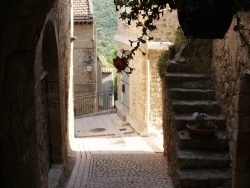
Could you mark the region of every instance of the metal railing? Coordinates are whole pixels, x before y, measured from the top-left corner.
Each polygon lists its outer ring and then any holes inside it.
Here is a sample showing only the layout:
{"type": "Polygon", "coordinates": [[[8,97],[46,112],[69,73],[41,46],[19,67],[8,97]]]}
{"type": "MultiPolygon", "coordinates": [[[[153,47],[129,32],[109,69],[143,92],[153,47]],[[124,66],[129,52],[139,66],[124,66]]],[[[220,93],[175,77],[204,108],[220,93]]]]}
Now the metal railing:
{"type": "Polygon", "coordinates": [[[97,112],[110,109],[114,106],[113,97],[113,91],[106,91],[108,92],[103,92],[85,95],[78,97],[77,96],[74,100],[74,115],[75,117],[88,114],[97,112]]]}

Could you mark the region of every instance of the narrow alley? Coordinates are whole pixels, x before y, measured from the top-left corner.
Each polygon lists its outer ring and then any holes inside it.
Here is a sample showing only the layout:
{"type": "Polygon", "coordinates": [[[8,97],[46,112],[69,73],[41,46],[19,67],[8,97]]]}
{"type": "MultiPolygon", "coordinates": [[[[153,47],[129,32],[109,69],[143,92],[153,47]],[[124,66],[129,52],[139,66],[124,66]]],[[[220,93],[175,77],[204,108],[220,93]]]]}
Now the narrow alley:
{"type": "Polygon", "coordinates": [[[149,188],[173,188],[172,183],[170,178],[167,173],[167,165],[166,160],[163,156],[162,140],[162,136],[140,137],[129,125],[122,122],[116,114],[106,114],[75,119],[75,137],[73,141],[71,141],[71,149],[76,152],[76,160],[75,165],[68,183],[68,188],[130,188],[134,187],[149,188]]]}

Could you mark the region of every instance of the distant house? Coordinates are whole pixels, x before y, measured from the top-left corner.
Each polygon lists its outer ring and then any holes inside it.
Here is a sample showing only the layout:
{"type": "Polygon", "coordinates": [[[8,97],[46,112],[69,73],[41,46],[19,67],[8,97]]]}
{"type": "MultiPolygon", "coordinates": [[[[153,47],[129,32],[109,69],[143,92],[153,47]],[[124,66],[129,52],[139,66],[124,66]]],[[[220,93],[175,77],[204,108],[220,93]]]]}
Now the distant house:
{"type": "MultiPolygon", "coordinates": [[[[116,106],[118,110],[118,114],[122,119],[127,121],[137,132],[143,135],[148,135],[154,130],[162,130],[162,98],[161,96],[162,92],[160,79],[157,68],[157,61],[163,50],[167,50],[169,45],[175,40],[175,32],[178,26],[177,16],[174,10],[171,14],[167,9],[164,17],[156,21],[157,26],[157,30],[150,33],[154,36],[154,41],[147,41],[146,44],[140,47],[147,53],[144,57],[141,52],[136,52],[134,59],[130,61],[130,66],[135,69],[131,75],[129,76],[124,73],[119,75],[117,80],[118,90],[118,101],[116,101],[116,106]]],[[[129,25],[124,21],[118,19],[118,31],[114,38],[117,42],[118,54],[120,56],[123,48],[127,50],[131,49],[129,40],[134,41],[141,36],[141,30],[136,27],[134,22],[129,25]]]]}
{"type": "Polygon", "coordinates": [[[74,35],[73,39],[75,39],[73,46],[73,67],[74,77],[73,75],[75,103],[74,107],[75,111],[75,116],[82,115],[99,111],[99,110],[108,109],[113,106],[113,92],[112,71],[108,70],[105,71],[105,83],[102,82],[102,72],[101,63],[98,59],[96,49],[96,25],[93,16],[93,6],[91,0],[73,0],[74,24],[74,35]]]}
{"type": "Polygon", "coordinates": [[[74,96],[77,97],[87,94],[90,94],[98,92],[97,81],[97,76],[98,68],[97,64],[96,45],[96,34],[95,36],[96,29],[95,22],[93,18],[93,6],[91,0],[73,0],[74,27],[74,36],[75,40],[73,46],[73,55],[74,77],[74,96]],[[87,67],[90,66],[93,65],[91,69],[87,67]]]}
{"type": "Polygon", "coordinates": [[[93,6],[91,0],[73,0],[73,14],[74,20],[73,37],[74,41],[73,48],[73,72],[74,92],[74,96],[75,100],[74,105],[75,116],[77,116],[98,111],[98,103],[97,99],[98,85],[98,81],[97,77],[99,68],[97,63],[96,46],[96,29],[95,22],[93,16],[93,6]]]}

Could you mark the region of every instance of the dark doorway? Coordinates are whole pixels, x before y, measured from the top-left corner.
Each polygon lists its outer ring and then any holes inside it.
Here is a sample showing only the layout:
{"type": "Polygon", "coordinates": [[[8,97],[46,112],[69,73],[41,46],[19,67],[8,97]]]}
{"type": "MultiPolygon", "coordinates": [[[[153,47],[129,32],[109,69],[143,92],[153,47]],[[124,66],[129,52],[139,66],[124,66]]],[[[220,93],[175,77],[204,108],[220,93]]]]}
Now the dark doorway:
{"type": "Polygon", "coordinates": [[[47,93],[47,79],[46,77],[47,71],[45,71],[42,73],[41,82],[41,105],[42,123],[42,127],[43,139],[45,143],[44,145],[45,145],[44,151],[47,169],[49,170],[51,166],[51,150],[50,135],[49,116],[48,100],[47,93]]]}
{"type": "Polygon", "coordinates": [[[62,163],[63,136],[62,131],[61,105],[60,98],[59,64],[58,55],[58,51],[55,28],[52,21],[48,21],[45,28],[45,32],[43,37],[42,50],[42,55],[43,60],[42,67],[41,83],[43,100],[47,101],[47,105],[44,101],[44,111],[43,116],[44,120],[43,124],[44,124],[44,132],[44,140],[46,147],[46,153],[49,164],[57,164],[62,163]],[[48,122],[45,122],[47,118],[48,122]],[[46,112],[46,108],[48,109],[46,112]]]}

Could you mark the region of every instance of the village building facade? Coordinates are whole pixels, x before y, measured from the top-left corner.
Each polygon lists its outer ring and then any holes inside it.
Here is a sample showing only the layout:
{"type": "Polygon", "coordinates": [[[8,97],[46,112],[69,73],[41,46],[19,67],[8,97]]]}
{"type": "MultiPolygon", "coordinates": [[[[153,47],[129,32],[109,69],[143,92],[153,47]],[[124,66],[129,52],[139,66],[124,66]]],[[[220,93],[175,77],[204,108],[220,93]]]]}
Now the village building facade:
{"type": "MultiPolygon", "coordinates": [[[[157,66],[157,62],[161,54],[168,49],[169,45],[173,44],[175,39],[175,33],[178,27],[177,15],[175,11],[170,14],[170,10],[166,10],[165,15],[159,20],[155,21],[158,30],[148,33],[155,38],[149,42],[146,38],[146,44],[141,46],[142,51],[146,52],[145,56],[138,50],[133,60],[129,62],[130,67],[135,69],[132,74],[128,76],[126,73],[118,74],[117,84],[118,86],[118,101],[116,101],[116,106],[122,119],[127,121],[136,131],[142,135],[148,135],[156,130],[162,132],[162,90],[161,79],[158,72],[157,66]]],[[[129,40],[134,41],[141,36],[141,28],[136,28],[134,21],[129,25],[124,21],[118,19],[117,34],[113,37],[117,42],[118,56],[122,56],[122,50],[131,50],[129,40]]]]}

